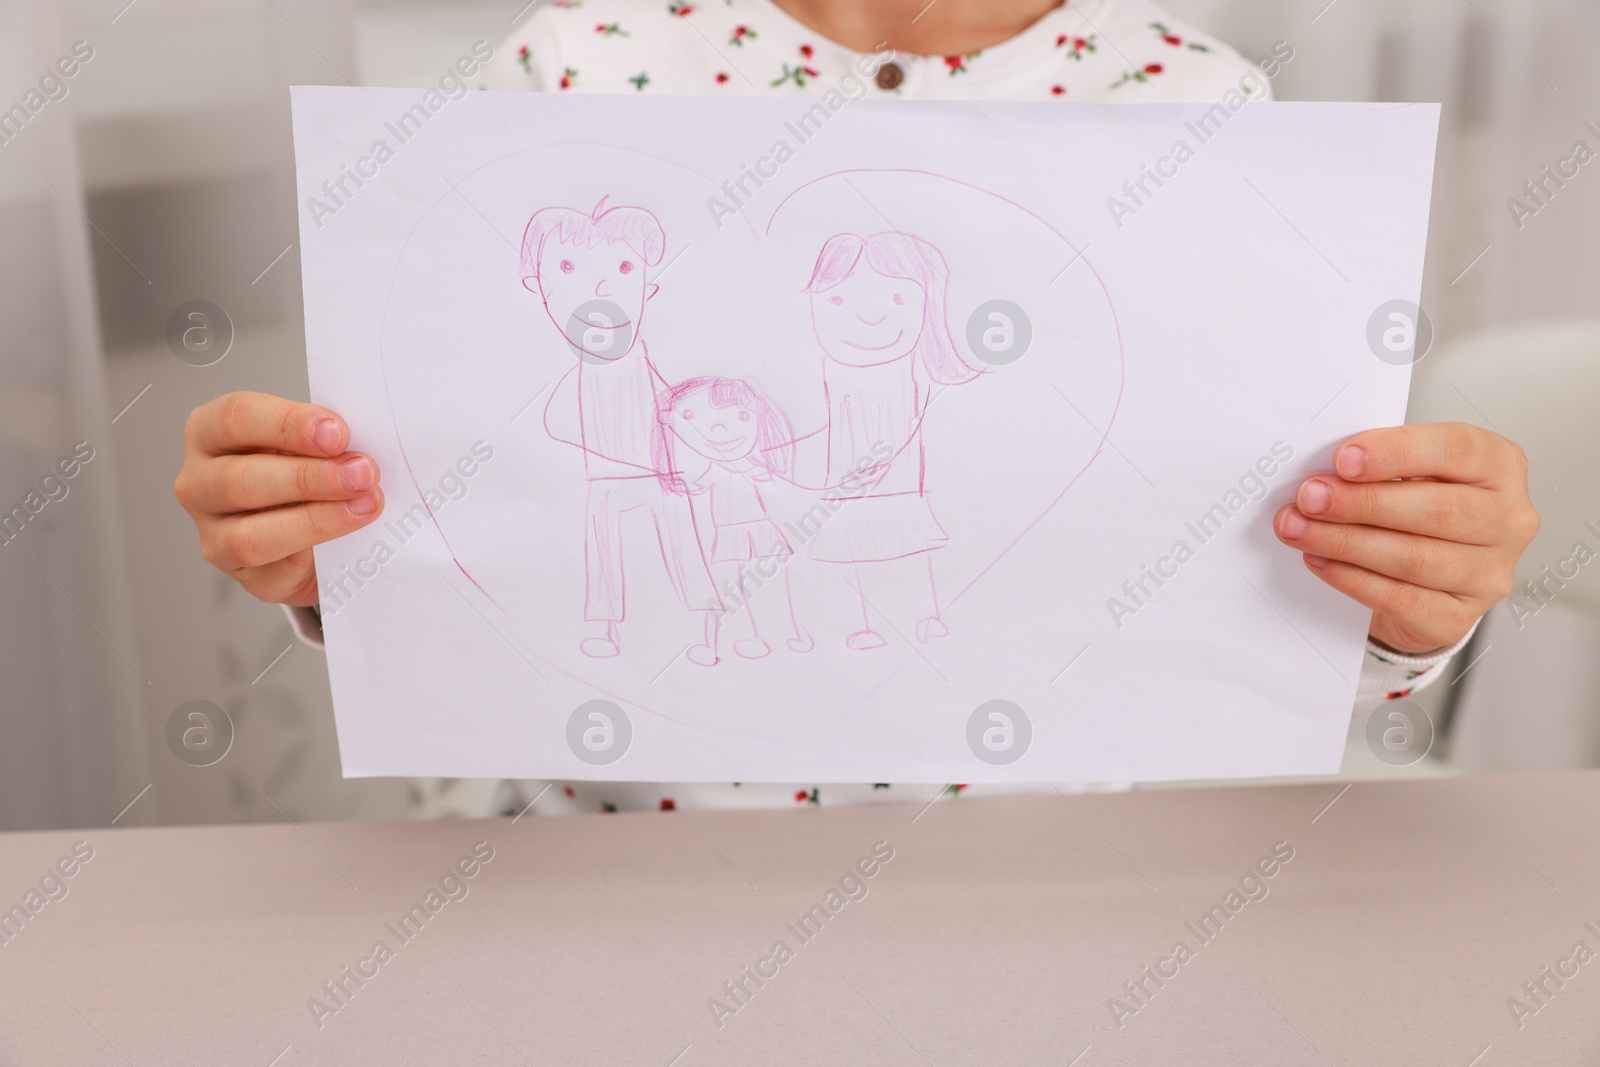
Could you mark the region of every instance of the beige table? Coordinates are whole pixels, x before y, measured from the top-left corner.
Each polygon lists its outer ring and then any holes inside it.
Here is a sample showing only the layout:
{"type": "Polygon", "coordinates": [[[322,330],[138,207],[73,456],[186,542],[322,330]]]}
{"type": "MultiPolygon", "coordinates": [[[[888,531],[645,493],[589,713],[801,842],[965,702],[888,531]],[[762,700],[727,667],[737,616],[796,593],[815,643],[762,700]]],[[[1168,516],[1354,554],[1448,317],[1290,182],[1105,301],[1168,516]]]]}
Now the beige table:
{"type": "Polygon", "coordinates": [[[0,1063],[93,1065],[619,1064],[1190,1065],[1555,1065],[1600,1063],[1600,963],[1572,960],[1575,941],[1600,950],[1600,774],[1562,774],[1397,784],[1162,792],[765,813],[672,813],[466,822],[112,830],[0,836],[0,903],[16,902],[80,840],[94,853],[0,950],[0,1063]],[[1277,844],[1294,857],[1245,887],[1258,898],[1229,913],[1227,894],[1277,844]],[[441,874],[477,845],[494,857],[431,902],[441,874]],[[877,844],[894,857],[831,901],[826,895],[877,844]],[[396,935],[399,918],[416,904],[418,932],[396,935]],[[1550,993],[1534,1002],[1522,985],[1541,979],[1550,993]],[[1214,936],[1198,920],[1221,903],[1214,936]],[[1577,972],[1558,988],[1543,967],[1577,972]],[[1507,1004],[1515,996],[1530,1006],[1518,1024],[1507,1004]],[[1149,997],[1130,998],[1123,983],[1142,980],[1149,997]],[[323,986],[338,979],[346,991],[335,1001],[323,986]]]}

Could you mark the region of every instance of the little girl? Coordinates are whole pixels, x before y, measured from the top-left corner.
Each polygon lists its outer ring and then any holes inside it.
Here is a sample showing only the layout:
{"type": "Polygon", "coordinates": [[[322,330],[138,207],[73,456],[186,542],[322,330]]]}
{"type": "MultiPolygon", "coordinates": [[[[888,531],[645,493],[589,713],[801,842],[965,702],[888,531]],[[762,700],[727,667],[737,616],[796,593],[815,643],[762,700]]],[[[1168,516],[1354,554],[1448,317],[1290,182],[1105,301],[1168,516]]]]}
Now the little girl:
{"type": "MultiPolygon", "coordinates": [[[[706,0],[558,0],[532,7],[501,44],[489,73],[488,88],[553,92],[660,93],[890,99],[1209,103],[1235,92],[1254,100],[1271,95],[1259,88],[1295,55],[1284,43],[1258,63],[1176,20],[1148,0],[706,0]]],[[[1374,611],[1358,696],[1364,704],[1406,694],[1439,678],[1479,617],[1510,590],[1515,563],[1537,530],[1522,453],[1501,436],[1455,423],[1367,430],[1339,446],[1329,471],[1308,478],[1274,519],[1273,534],[1320,578],[1374,611]]],[[[334,411],[245,391],[212,401],[191,415],[176,495],[196,521],[204,555],[260,598],[290,605],[302,635],[321,641],[312,546],[368,526],[382,515],[383,495],[375,462],[347,451],[351,430],[334,411]]],[[[752,807],[890,800],[926,802],[934,786],[665,784],[666,797],[651,784],[571,783],[541,794],[539,813],[667,807],[752,807]]],[[[419,814],[483,814],[495,785],[484,783],[478,803],[425,804],[419,814]]],[[[750,534],[751,556],[777,546],[750,534]]],[[[518,811],[526,801],[508,794],[495,805],[518,811]]],[[[543,783],[523,783],[527,798],[540,792],[543,783]]]]}
{"type": "Polygon", "coordinates": [[[790,635],[785,642],[790,651],[808,652],[814,643],[796,620],[787,564],[795,552],[779,526],[769,517],[759,486],[791,471],[794,457],[793,430],[788,418],[752,381],[706,376],[689,379],[659,394],[655,410],[663,432],[656,436],[656,464],[668,492],[705,496],[713,533],[708,561],[725,597],[714,627],[708,628],[706,645],[691,647],[687,658],[706,667],[719,663],[718,635],[730,615],[744,615],[750,635],[735,642],[734,653],[745,659],[765,658],[772,650],[761,634],[753,597],[765,584],[781,577],[790,635]],[[693,455],[684,457],[680,444],[693,455]]]}

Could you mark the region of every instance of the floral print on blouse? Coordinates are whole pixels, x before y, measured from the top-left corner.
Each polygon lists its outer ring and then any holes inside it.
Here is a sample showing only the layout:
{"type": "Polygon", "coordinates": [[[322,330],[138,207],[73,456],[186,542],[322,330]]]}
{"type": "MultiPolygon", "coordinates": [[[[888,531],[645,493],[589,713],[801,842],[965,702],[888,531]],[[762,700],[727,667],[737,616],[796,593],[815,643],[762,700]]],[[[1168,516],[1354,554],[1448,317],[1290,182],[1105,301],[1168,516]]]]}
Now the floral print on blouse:
{"type": "Polygon", "coordinates": [[[1258,94],[1267,80],[1251,73],[1253,65],[1228,46],[1180,22],[1146,0],[1087,0],[1063,4],[1011,39],[979,51],[943,56],[911,56],[882,47],[873,57],[854,52],[809,29],[769,0],[707,0],[703,3],[660,0],[556,0],[537,9],[514,28],[495,61],[490,88],[623,93],[810,94],[830,89],[859,94],[861,82],[872,95],[929,99],[1049,99],[1083,101],[1190,102],[1219,99],[1243,80],[1258,94]]]}

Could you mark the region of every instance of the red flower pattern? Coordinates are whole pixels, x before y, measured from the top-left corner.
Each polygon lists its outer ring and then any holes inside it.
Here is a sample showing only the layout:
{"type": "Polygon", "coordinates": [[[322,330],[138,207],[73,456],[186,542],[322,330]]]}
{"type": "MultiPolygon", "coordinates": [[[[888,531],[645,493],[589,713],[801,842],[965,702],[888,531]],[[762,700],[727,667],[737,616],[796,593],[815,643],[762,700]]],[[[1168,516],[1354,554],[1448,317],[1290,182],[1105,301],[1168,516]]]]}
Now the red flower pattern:
{"type": "Polygon", "coordinates": [[[1056,48],[1065,48],[1067,58],[1081,62],[1086,54],[1094,54],[1098,52],[1097,41],[1097,35],[1093,34],[1086,38],[1063,34],[1057,37],[1056,48]]]}

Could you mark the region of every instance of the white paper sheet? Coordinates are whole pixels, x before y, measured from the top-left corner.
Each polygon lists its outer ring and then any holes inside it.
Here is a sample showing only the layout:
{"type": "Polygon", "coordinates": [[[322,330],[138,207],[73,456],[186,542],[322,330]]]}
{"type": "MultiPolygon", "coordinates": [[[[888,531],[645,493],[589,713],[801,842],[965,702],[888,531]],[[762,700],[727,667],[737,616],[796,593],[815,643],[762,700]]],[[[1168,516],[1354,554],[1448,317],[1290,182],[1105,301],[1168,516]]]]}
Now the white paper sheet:
{"type": "Polygon", "coordinates": [[[1322,585],[1272,534],[1271,517],[1349,432],[1403,421],[1410,366],[1368,341],[1391,301],[1418,301],[1438,111],[1434,105],[1254,104],[1240,108],[870,102],[614,97],[479,93],[430,101],[408,90],[298,88],[293,95],[312,400],[340,411],[381,467],[388,506],[380,523],[316,550],[344,773],[688,781],[856,781],[1149,780],[1337,771],[1370,613],[1322,585]]]}

